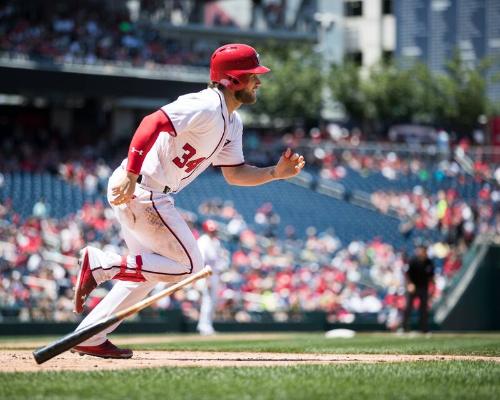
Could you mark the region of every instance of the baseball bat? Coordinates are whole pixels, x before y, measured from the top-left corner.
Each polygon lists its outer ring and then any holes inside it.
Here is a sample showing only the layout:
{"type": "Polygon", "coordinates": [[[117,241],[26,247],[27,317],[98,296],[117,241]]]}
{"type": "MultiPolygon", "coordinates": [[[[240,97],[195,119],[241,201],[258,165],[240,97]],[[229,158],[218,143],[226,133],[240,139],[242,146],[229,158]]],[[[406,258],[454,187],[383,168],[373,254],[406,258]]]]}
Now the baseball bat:
{"type": "Polygon", "coordinates": [[[67,335],[48,345],[34,351],[33,355],[37,364],[41,364],[79,344],[114,324],[150,306],[159,300],[171,294],[195,281],[209,276],[212,272],[210,266],[207,266],[195,274],[133,305],[106,318],[97,322],[67,335]]]}

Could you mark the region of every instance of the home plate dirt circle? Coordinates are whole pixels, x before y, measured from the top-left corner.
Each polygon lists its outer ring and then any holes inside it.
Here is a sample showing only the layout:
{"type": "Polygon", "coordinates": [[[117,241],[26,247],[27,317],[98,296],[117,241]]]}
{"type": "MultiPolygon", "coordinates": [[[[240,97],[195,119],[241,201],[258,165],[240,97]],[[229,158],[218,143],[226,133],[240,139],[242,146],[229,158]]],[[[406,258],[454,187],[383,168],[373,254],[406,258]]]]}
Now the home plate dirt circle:
{"type": "Polygon", "coordinates": [[[170,351],[136,351],[132,359],[124,360],[102,359],[89,356],[81,356],[68,352],[62,354],[41,365],[37,365],[30,350],[1,350],[0,355],[0,372],[68,371],[116,370],[121,369],[171,367],[239,367],[286,366],[324,364],[366,363],[381,363],[394,362],[467,360],[488,361],[500,363],[500,357],[466,356],[434,355],[343,354],[305,354],[238,352],[170,351]]]}

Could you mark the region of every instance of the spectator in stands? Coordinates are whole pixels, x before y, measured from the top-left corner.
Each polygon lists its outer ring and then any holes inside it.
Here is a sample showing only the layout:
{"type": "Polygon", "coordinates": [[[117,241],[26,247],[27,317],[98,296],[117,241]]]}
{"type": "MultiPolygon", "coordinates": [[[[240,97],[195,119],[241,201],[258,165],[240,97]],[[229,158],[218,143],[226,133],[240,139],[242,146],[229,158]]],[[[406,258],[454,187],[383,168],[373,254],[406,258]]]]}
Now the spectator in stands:
{"type": "Polygon", "coordinates": [[[46,203],[43,198],[40,198],[35,204],[33,207],[33,213],[32,211],[33,216],[38,218],[43,219],[47,218],[49,216],[50,208],[46,203]]]}
{"type": "Polygon", "coordinates": [[[414,300],[418,297],[419,303],[420,325],[421,331],[425,333],[429,331],[428,323],[429,309],[429,286],[433,280],[435,274],[433,261],[427,256],[427,247],[421,242],[416,249],[416,254],[409,260],[408,269],[406,273],[407,283],[407,300],[403,323],[403,327],[405,331],[409,331],[410,323],[410,318],[413,307],[414,300]]]}

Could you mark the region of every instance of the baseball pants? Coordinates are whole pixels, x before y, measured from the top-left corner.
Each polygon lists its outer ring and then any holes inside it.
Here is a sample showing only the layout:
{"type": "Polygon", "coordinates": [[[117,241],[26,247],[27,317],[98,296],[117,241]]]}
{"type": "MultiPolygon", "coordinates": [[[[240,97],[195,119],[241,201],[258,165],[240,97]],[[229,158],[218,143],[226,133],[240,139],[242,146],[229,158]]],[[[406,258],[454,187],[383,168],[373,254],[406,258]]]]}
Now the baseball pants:
{"type": "Polygon", "coordinates": [[[213,331],[213,322],[215,315],[217,303],[217,295],[219,283],[219,279],[218,273],[213,273],[209,278],[205,280],[202,295],[199,320],[197,326],[198,331],[207,333],[213,331]]]}
{"type": "MultiPolygon", "coordinates": [[[[173,197],[137,184],[134,197],[127,205],[112,206],[116,217],[120,224],[123,238],[129,250],[128,263],[127,268],[137,268],[134,264],[135,256],[141,256],[142,262],[142,275],[145,281],[139,282],[121,280],[116,282],[112,289],[78,326],[77,330],[83,328],[130,306],[142,300],[154,287],[159,282],[175,283],[202,269],[204,265],[203,258],[198,248],[197,243],[190,229],[180,214],[175,208],[173,197]]],[[[95,346],[104,342],[108,333],[116,329],[119,322],[81,344],[83,346],[95,346]]],[[[118,167],[110,178],[108,186],[108,202],[111,198],[110,194],[111,189],[125,172],[122,167],[118,167]]],[[[100,269],[98,273],[103,275],[96,277],[98,282],[112,278],[117,271],[100,269]]]]}

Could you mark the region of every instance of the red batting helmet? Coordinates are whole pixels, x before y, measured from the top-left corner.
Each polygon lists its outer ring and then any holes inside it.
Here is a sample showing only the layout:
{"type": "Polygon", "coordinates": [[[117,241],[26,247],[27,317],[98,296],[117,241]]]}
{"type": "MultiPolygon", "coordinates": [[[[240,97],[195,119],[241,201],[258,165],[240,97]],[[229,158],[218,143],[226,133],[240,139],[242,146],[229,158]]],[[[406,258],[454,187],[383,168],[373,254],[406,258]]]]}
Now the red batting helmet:
{"type": "Polygon", "coordinates": [[[218,228],[218,226],[216,222],[210,219],[209,219],[205,221],[204,221],[202,225],[203,230],[208,233],[211,232],[215,232],[218,228]]]}
{"type": "Polygon", "coordinates": [[[247,76],[250,74],[265,74],[271,70],[267,67],[260,65],[259,56],[255,49],[250,46],[243,44],[227,44],[215,50],[211,57],[210,66],[210,81],[218,83],[232,90],[241,90],[247,85],[247,76]]]}

